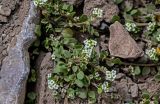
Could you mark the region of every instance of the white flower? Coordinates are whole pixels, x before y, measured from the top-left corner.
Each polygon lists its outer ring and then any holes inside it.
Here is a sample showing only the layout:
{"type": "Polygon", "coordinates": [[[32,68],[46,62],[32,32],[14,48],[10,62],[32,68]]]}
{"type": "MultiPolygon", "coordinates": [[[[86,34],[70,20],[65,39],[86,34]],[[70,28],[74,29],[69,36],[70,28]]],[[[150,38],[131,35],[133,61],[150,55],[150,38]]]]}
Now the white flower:
{"type": "Polygon", "coordinates": [[[73,21],[79,21],[80,18],[77,16],[76,15],[73,19],[75,20],[73,21]]]}
{"type": "Polygon", "coordinates": [[[40,6],[45,4],[48,0],[34,0],[33,2],[35,6],[41,5],[40,6]]]}
{"type": "Polygon", "coordinates": [[[100,76],[101,75],[97,72],[96,71],[95,76],[96,78],[100,76]]]}
{"type": "Polygon", "coordinates": [[[151,60],[159,61],[158,60],[157,53],[155,48],[151,48],[153,49],[147,49],[145,53],[146,53],[151,60]]]}
{"type": "Polygon", "coordinates": [[[94,8],[92,12],[93,15],[95,15],[100,18],[103,16],[103,10],[99,8],[94,8]]]}
{"type": "Polygon", "coordinates": [[[103,91],[105,92],[109,92],[109,83],[108,82],[104,82],[101,86],[103,91]]]}
{"type": "Polygon", "coordinates": [[[52,74],[53,73],[50,73],[47,75],[48,79],[51,78],[52,74]]]}
{"type": "Polygon", "coordinates": [[[84,45],[85,44],[83,51],[82,49],[82,54],[86,55],[85,56],[85,58],[90,58],[91,57],[92,51],[94,47],[95,45],[96,47],[97,42],[93,40],[88,40],[88,39],[84,41],[84,45]]]}
{"type": "Polygon", "coordinates": [[[116,77],[116,71],[114,70],[110,71],[106,71],[105,75],[106,73],[106,80],[113,81],[114,81],[114,80],[116,77]]]}
{"type": "Polygon", "coordinates": [[[55,89],[53,90],[58,90],[59,86],[60,85],[56,84],[54,80],[52,80],[48,79],[48,88],[52,90],[55,89]]]}
{"type": "Polygon", "coordinates": [[[153,32],[154,31],[156,26],[156,22],[149,22],[147,28],[148,31],[153,32]]]}
{"type": "Polygon", "coordinates": [[[52,60],[55,60],[55,54],[53,52],[51,56],[52,60]]]}
{"type": "Polygon", "coordinates": [[[126,27],[127,31],[137,33],[138,31],[138,29],[135,23],[131,23],[127,22],[125,25],[125,29],[126,27]]]}

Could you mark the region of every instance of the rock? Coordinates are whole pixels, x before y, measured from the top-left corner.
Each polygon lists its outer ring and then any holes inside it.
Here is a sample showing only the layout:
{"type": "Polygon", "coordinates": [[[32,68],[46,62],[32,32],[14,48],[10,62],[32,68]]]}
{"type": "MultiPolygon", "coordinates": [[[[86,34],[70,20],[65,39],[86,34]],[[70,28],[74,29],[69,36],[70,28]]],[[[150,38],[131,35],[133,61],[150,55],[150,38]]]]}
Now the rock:
{"type": "Polygon", "coordinates": [[[126,76],[124,75],[126,74],[120,73],[117,74],[115,79],[118,80],[126,76]]]}
{"type": "MultiPolygon", "coordinates": [[[[25,9],[29,10],[27,14],[28,14],[25,18],[23,22],[22,28],[21,28],[20,32],[18,32],[17,36],[17,40],[15,44],[12,44],[12,46],[9,50],[8,52],[8,56],[6,57],[5,58],[2,63],[2,67],[0,71],[0,104],[24,104],[26,84],[28,76],[30,69],[29,59],[28,48],[36,38],[36,37],[34,34],[35,26],[38,21],[39,20],[38,17],[36,9],[33,3],[34,2],[29,2],[22,8],[27,8],[25,9]],[[30,7],[28,8],[24,7],[30,4],[30,7]],[[36,19],[37,21],[35,21],[35,17],[36,19]]],[[[29,0],[23,0],[25,2],[29,0]]]]}
{"type": "Polygon", "coordinates": [[[0,15],[7,16],[9,16],[11,13],[11,9],[6,7],[4,7],[0,5],[0,15]]]}
{"type": "Polygon", "coordinates": [[[134,85],[130,87],[131,95],[133,98],[139,97],[138,96],[138,86],[139,85],[135,84],[134,85]]]}
{"type": "Polygon", "coordinates": [[[139,47],[135,41],[129,34],[125,29],[122,24],[121,24],[117,21],[109,27],[110,33],[109,46],[109,50],[111,55],[114,56],[126,59],[131,58],[135,59],[136,58],[143,56],[144,54],[143,50],[139,47]]]}
{"type": "Polygon", "coordinates": [[[143,90],[147,90],[148,86],[148,84],[146,83],[140,83],[142,84],[138,84],[138,88],[143,91],[143,90]]]}
{"type": "Polygon", "coordinates": [[[7,18],[7,17],[0,15],[0,23],[3,22],[1,23],[6,23],[8,21],[7,18]]]}
{"type": "Polygon", "coordinates": [[[36,86],[37,98],[36,104],[44,104],[44,101],[47,104],[54,104],[54,102],[52,92],[48,87],[47,79],[47,75],[52,72],[53,67],[53,63],[51,59],[51,53],[47,53],[41,52],[36,62],[36,68],[38,71],[37,77],[38,77],[36,86]]]}
{"type": "Polygon", "coordinates": [[[78,6],[79,5],[84,1],[82,0],[61,0],[68,3],[72,5],[78,6]]]}
{"type": "Polygon", "coordinates": [[[118,91],[118,95],[119,93],[120,95],[122,99],[120,99],[127,102],[131,101],[131,95],[129,94],[129,90],[128,83],[127,79],[121,79],[121,81],[117,81],[113,82],[117,85],[115,85],[118,91]]]}
{"type": "Polygon", "coordinates": [[[105,21],[110,23],[112,19],[112,18],[114,15],[118,15],[119,11],[118,6],[114,4],[113,0],[106,0],[108,1],[104,0],[85,0],[84,4],[84,8],[83,10],[84,14],[89,16],[92,15],[92,12],[94,8],[99,8],[103,10],[103,16],[100,18],[96,18],[94,22],[93,23],[94,26],[99,26],[101,21],[104,20],[105,20],[105,21]]]}

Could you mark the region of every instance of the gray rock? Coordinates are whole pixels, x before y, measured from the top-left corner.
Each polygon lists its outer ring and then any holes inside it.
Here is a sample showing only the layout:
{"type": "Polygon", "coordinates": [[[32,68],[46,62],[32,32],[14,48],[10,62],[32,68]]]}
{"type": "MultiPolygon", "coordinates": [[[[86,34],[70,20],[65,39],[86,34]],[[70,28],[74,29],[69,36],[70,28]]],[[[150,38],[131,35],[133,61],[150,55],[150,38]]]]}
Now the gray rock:
{"type": "Polygon", "coordinates": [[[138,86],[139,85],[135,84],[134,85],[130,87],[131,95],[133,98],[139,97],[138,96],[138,86]]]}
{"type": "Polygon", "coordinates": [[[61,0],[68,3],[72,5],[78,6],[79,5],[84,1],[82,0],[61,0]]]}
{"type": "Polygon", "coordinates": [[[7,16],[9,16],[11,13],[11,9],[6,7],[4,7],[0,5],[0,15],[7,16]]]}
{"type": "Polygon", "coordinates": [[[103,16],[100,18],[96,18],[94,22],[93,23],[94,26],[99,26],[101,21],[104,20],[105,20],[105,21],[110,23],[112,19],[112,18],[114,15],[118,15],[119,11],[118,6],[114,4],[113,0],[106,0],[108,1],[104,0],[85,0],[84,4],[84,8],[83,10],[84,14],[88,15],[92,15],[92,12],[94,8],[99,8],[103,10],[103,16]]]}
{"type": "Polygon", "coordinates": [[[15,44],[12,44],[12,46],[9,50],[8,55],[3,61],[2,64],[2,68],[0,71],[0,104],[24,104],[25,93],[25,89],[26,83],[30,69],[29,62],[29,58],[28,51],[27,53],[28,48],[31,44],[36,38],[34,34],[35,24],[38,21],[33,20],[36,18],[36,20],[38,20],[38,15],[34,5],[33,6],[33,2],[31,2],[30,7],[28,14],[24,20],[23,25],[19,34],[17,34],[17,40],[15,44]]]}
{"type": "Polygon", "coordinates": [[[138,84],[138,88],[141,90],[146,90],[148,88],[148,84],[146,83],[140,83],[142,84],[138,84]]]}
{"type": "Polygon", "coordinates": [[[118,80],[126,76],[124,75],[126,74],[120,73],[117,74],[115,79],[118,80]]]}
{"type": "Polygon", "coordinates": [[[135,41],[129,34],[125,29],[123,26],[123,25],[116,21],[116,22],[109,27],[110,33],[109,46],[109,50],[111,55],[114,56],[126,59],[129,58],[133,58],[133,59],[143,56],[144,54],[143,50],[139,47],[135,41]]]}
{"type": "Polygon", "coordinates": [[[8,21],[7,18],[7,17],[0,15],[0,23],[3,22],[1,23],[6,23],[8,21]]]}

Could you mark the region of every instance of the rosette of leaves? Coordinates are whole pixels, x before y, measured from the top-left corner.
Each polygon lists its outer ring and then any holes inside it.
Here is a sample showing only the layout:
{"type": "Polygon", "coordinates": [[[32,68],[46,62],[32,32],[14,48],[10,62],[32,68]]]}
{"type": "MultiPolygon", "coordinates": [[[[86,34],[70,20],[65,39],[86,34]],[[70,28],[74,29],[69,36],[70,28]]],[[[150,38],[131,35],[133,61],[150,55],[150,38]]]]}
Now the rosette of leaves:
{"type": "MultiPolygon", "coordinates": [[[[50,46],[48,47],[51,47],[55,56],[56,56],[54,61],[55,63],[55,67],[53,71],[52,78],[54,81],[60,85],[63,90],[64,86],[66,90],[67,89],[66,93],[68,97],[71,96],[70,98],[72,98],[79,97],[84,99],[87,98],[94,102],[96,101],[97,87],[95,87],[102,83],[105,79],[105,77],[99,78],[95,78],[94,75],[97,72],[101,74],[100,76],[105,76],[105,75],[102,70],[101,70],[94,66],[99,66],[99,57],[94,48],[91,56],[87,61],[82,53],[83,48],[84,48],[83,44],[79,43],[76,39],[71,36],[68,36],[68,34],[66,38],[66,31],[64,35],[63,31],[63,37],[60,37],[56,39],[48,39],[47,42],[50,42],[50,46]]],[[[59,94],[58,96],[64,95],[59,88],[59,94]]],[[[67,30],[69,30],[68,27],[67,30]]]]}

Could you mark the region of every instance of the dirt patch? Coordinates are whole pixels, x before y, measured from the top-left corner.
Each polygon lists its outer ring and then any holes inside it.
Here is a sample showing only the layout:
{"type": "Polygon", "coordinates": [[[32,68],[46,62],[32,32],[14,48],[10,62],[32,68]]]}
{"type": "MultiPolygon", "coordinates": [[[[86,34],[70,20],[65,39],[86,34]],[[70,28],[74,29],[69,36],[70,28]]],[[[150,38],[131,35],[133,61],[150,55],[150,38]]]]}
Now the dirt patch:
{"type": "Polygon", "coordinates": [[[29,5],[30,0],[1,0],[0,2],[1,10],[3,10],[4,8],[4,13],[1,13],[0,12],[0,19],[2,18],[4,20],[0,20],[0,49],[0,70],[1,68],[3,59],[8,55],[8,53],[9,47],[10,47],[14,44],[16,40],[15,38],[16,36],[20,31],[23,21],[24,20],[27,13],[28,13],[29,5]],[[11,13],[9,13],[9,10],[11,10],[11,13]],[[1,22],[3,21],[5,20],[5,22],[1,22]],[[6,7],[8,9],[5,9],[6,7]],[[5,15],[3,14],[5,14],[7,15],[5,15]],[[2,15],[1,14],[2,14],[4,15],[2,15]]]}

